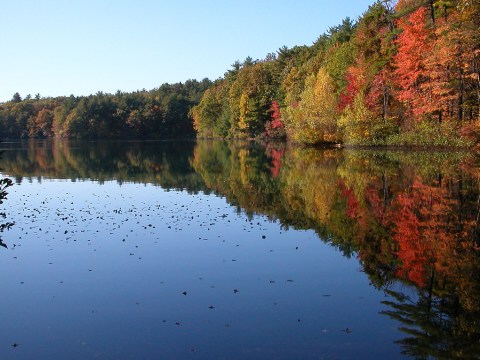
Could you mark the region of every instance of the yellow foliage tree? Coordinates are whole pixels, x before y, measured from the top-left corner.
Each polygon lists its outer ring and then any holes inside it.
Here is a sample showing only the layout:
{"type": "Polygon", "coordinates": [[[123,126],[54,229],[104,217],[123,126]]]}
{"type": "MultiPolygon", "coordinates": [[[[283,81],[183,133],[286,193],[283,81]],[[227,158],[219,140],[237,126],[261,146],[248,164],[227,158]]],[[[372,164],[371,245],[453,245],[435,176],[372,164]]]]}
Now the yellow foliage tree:
{"type": "Polygon", "coordinates": [[[239,113],[238,128],[243,131],[248,130],[248,117],[247,119],[249,112],[249,99],[248,95],[244,92],[240,97],[239,106],[239,113]]]}
{"type": "Polygon", "coordinates": [[[344,142],[351,144],[360,144],[370,138],[370,129],[373,116],[371,112],[367,107],[364,100],[364,96],[363,92],[359,92],[355,97],[353,103],[347,107],[338,121],[338,125],[342,132],[344,142]]]}
{"type": "Polygon", "coordinates": [[[300,96],[300,100],[298,104],[294,104],[287,109],[288,118],[286,126],[288,133],[294,141],[311,144],[315,144],[329,142],[336,142],[340,140],[337,127],[337,97],[335,94],[335,86],[333,80],[324,68],[321,68],[317,74],[308,76],[305,82],[305,87],[300,96]]]}

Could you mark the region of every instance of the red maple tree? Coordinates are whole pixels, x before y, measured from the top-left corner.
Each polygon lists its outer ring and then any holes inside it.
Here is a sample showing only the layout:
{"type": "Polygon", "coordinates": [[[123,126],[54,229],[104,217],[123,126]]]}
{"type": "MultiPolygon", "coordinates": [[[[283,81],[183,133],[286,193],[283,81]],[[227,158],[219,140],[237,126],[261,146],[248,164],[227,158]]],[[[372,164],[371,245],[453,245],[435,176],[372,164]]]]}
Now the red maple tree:
{"type": "Polygon", "coordinates": [[[282,129],[286,127],[285,126],[281,119],[281,115],[279,103],[277,101],[273,101],[270,110],[272,114],[271,115],[271,125],[273,129],[277,129],[278,128],[282,129]]]}

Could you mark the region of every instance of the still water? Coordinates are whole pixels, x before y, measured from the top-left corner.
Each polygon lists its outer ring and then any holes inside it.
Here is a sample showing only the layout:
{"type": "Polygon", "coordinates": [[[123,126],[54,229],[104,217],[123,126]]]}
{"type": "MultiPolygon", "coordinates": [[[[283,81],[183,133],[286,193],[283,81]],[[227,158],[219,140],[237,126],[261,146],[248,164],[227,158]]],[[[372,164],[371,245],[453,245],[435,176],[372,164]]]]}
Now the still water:
{"type": "Polygon", "coordinates": [[[480,351],[480,242],[478,224],[480,213],[480,168],[473,153],[318,150],[222,142],[38,142],[2,143],[2,177],[10,177],[15,183],[0,210],[14,226],[0,235],[7,248],[0,247],[1,294],[0,299],[0,359],[312,359],[478,358],[480,351]]]}

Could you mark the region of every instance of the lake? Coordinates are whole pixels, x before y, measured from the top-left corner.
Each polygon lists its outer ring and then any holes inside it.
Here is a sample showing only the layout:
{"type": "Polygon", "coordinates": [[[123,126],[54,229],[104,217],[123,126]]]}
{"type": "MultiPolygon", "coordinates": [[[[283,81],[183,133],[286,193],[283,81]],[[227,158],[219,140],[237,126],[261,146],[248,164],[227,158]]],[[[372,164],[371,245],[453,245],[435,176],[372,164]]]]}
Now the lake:
{"type": "Polygon", "coordinates": [[[214,141],[182,142],[110,142],[34,141],[2,143],[1,172],[15,182],[0,211],[7,213],[3,221],[16,223],[0,235],[6,247],[0,247],[1,294],[0,359],[392,359],[401,358],[476,359],[480,353],[480,169],[477,156],[467,152],[388,151],[298,148],[282,145],[214,141]]]}

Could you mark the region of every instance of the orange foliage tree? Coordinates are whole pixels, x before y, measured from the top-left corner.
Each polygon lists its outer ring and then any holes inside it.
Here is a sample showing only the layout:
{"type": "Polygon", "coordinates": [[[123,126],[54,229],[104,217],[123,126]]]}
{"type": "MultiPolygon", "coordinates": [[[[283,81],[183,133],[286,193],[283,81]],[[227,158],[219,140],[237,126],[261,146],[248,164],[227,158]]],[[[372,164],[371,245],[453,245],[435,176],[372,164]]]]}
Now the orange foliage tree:
{"type": "Polygon", "coordinates": [[[402,32],[398,36],[397,41],[398,51],[394,58],[397,92],[397,97],[406,107],[408,111],[412,113],[417,120],[426,112],[426,107],[429,108],[435,106],[429,86],[430,77],[427,72],[426,59],[428,53],[432,51],[433,45],[431,40],[432,34],[432,30],[427,26],[428,10],[424,7],[420,7],[405,18],[399,19],[397,25],[402,32]]]}

